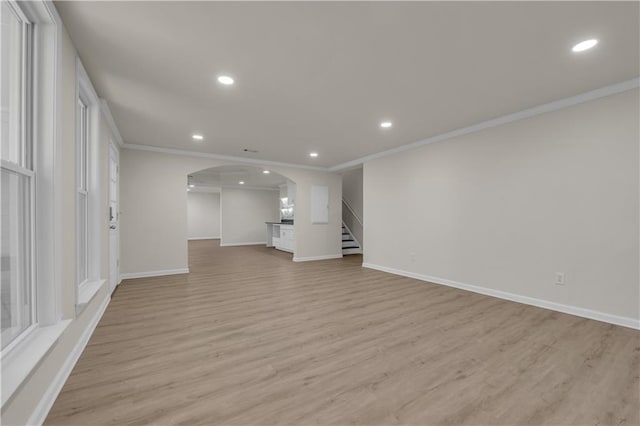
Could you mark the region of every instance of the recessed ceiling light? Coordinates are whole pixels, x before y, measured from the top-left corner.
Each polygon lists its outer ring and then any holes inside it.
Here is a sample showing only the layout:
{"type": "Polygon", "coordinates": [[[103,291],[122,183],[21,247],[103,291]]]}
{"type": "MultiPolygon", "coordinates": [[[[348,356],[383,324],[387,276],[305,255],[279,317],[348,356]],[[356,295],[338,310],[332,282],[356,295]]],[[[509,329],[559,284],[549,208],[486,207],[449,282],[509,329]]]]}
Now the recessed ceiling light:
{"type": "Polygon", "coordinates": [[[224,85],[230,85],[234,84],[234,80],[232,77],[225,75],[221,75],[217,77],[218,82],[224,85]]]}
{"type": "Polygon", "coordinates": [[[380,127],[383,128],[388,128],[392,127],[392,122],[388,121],[384,121],[380,123],[380,127]]]}
{"type": "Polygon", "coordinates": [[[190,184],[189,187],[189,188],[193,188],[195,185],[194,184],[190,184]]]}
{"type": "Polygon", "coordinates": [[[203,135],[199,134],[193,134],[192,137],[194,140],[202,140],[204,139],[203,135]]]}
{"type": "Polygon", "coordinates": [[[239,181],[240,186],[241,185],[244,185],[246,183],[243,181],[239,181]]]}
{"type": "Polygon", "coordinates": [[[581,42],[573,46],[572,51],[575,52],[580,52],[585,51],[592,48],[598,44],[598,40],[596,39],[589,39],[581,42]]]}
{"type": "Polygon", "coordinates": [[[187,189],[188,193],[190,190],[188,187],[187,189]]]}
{"type": "Polygon", "coordinates": [[[311,157],[318,157],[318,153],[316,152],[312,152],[308,155],[311,157]]]}
{"type": "Polygon", "coordinates": [[[270,171],[269,170],[265,170],[264,169],[263,174],[270,174],[270,171]]]}

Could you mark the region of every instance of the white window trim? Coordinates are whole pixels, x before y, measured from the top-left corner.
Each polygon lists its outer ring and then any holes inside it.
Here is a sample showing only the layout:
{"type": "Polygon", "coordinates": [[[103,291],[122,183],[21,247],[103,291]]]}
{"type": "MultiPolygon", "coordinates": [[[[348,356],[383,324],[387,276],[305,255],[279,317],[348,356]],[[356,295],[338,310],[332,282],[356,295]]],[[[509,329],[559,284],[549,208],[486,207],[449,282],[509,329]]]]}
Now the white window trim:
{"type": "Polygon", "coordinates": [[[34,308],[36,320],[32,326],[18,337],[0,353],[2,367],[2,407],[9,400],[62,334],[70,322],[61,319],[61,274],[62,232],[59,225],[62,221],[61,151],[61,129],[59,122],[61,84],[60,80],[62,27],[60,18],[52,3],[40,0],[17,3],[11,0],[33,25],[33,53],[37,66],[32,69],[33,88],[31,100],[33,106],[32,113],[35,120],[32,124],[33,146],[33,165],[35,180],[35,207],[33,221],[36,232],[33,263],[36,300],[34,308]]]}
{"type": "MultiPolygon", "coordinates": [[[[22,77],[26,81],[21,81],[20,96],[20,127],[19,132],[21,140],[21,148],[15,163],[1,158],[2,170],[14,173],[17,177],[28,178],[28,216],[29,220],[27,232],[28,240],[23,242],[27,246],[28,258],[27,270],[20,271],[28,275],[28,297],[30,301],[29,326],[13,337],[12,342],[2,349],[2,353],[8,353],[33,331],[37,320],[36,304],[35,252],[35,180],[33,152],[35,148],[32,143],[32,105],[34,101],[31,96],[33,90],[31,81],[33,62],[32,50],[34,42],[32,22],[15,1],[9,1],[8,6],[23,24],[27,24],[28,28],[23,30],[21,42],[22,58],[21,69],[22,77]]],[[[8,330],[1,333],[4,335],[8,330]]]]}
{"type": "MultiPolygon", "coordinates": [[[[76,57],[76,99],[81,99],[87,107],[88,135],[87,154],[86,188],[88,196],[87,233],[88,237],[87,258],[87,279],[80,284],[76,278],[76,310],[81,311],[95,296],[105,281],[100,278],[101,244],[100,226],[101,222],[101,193],[100,182],[101,170],[99,158],[100,147],[99,142],[99,123],[101,108],[101,103],[86,71],[80,59],[76,57]]],[[[76,184],[79,178],[77,167],[76,168],[76,184]]],[[[76,124],[80,118],[76,109],[76,124]]],[[[78,144],[76,139],[76,149],[78,144]]]]}
{"type": "Polygon", "coordinates": [[[89,180],[91,140],[90,133],[91,128],[90,124],[89,103],[80,93],[76,102],[76,143],[75,147],[76,163],[76,256],[76,284],[78,289],[82,289],[85,283],[89,281],[91,275],[90,256],[90,245],[91,237],[89,234],[90,227],[89,196],[89,180]],[[79,276],[84,269],[84,277],[79,276]],[[80,218],[81,214],[84,214],[85,218],[80,218]]]}
{"type": "MultiPolygon", "coordinates": [[[[29,190],[29,216],[30,220],[28,232],[28,248],[29,256],[28,273],[29,296],[31,305],[30,314],[30,325],[24,330],[15,336],[11,342],[2,351],[2,353],[11,353],[14,347],[18,346],[22,340],[26,338],[36,327],[38,321],[37,304],[37,295],[35,265],[35,206],[35,173],[33,170],[5,160],[0,160],[3,170],[7,170],[14,173],[19,176],[29,178],[29,182],[28,186],[29,190]]],[[[2,331],[3,334],[7,331],[2,331]]]]}

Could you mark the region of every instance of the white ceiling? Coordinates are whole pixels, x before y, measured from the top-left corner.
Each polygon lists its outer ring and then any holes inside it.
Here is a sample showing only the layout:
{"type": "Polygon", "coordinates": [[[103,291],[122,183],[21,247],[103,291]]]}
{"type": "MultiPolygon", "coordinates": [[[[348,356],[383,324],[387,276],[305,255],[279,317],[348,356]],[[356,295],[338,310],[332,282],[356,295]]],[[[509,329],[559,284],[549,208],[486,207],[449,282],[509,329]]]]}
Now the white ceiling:
{"type": "Polygon", "coordinates": [[[639,73],[639,2],[375,2],[76,2],[55,2],[99,94],[108,101],[125,143],[317,166],[331,166],[521,110],[637,77],[639,73]],[[571,53],[571,46],[587,37],[601,40],[596,48],[580,54],[571,53]],[[231,87],[219,86],[215,77],[223,72],[233,76],[237,83],[231,87]],[[377,124],[385,118],[393,121],[392,129],[382,130],[377,124]],[[197,143],[190,138],[193,131],[205,134],[205,140],[197,143]],[[259,150],[258,154],[243,153],[243,147],[259,150]],[[314,160],[307,156],[314,149],[321,155],[314,160]]]}
{"type": "Polygon", "coordinates": [[[191,173],[188,180],[197,187],[225,187],[250,188],[277,189],[287,181],[286,177],[271,171],[268,175],[262,172],[266,169],[249,166],[235,165],[225,165],[211,168],[191,173]],[[240,180],[245,184],[239,184],[240,180]]]}

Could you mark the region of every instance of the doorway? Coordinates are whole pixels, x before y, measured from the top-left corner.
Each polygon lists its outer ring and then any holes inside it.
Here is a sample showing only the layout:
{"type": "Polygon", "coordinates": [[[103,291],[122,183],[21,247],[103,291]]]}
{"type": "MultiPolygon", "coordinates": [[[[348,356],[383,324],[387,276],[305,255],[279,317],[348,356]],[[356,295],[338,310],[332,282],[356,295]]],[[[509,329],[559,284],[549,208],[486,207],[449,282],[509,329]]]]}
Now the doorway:
{"type": "Polygon", "coordinates": [[[109,271],[110,283],[110,292],[113,292],[120,281],[119,236],[119,152],[112,143],[109,146],[109,251],[110,267],[109,271]]]}
{"type": "MultiPolygon", "coordinates": [[[[187,175],[187,224],[189,240],[220,238],[219,247],[242,246],[254,246],[271,247],[292,253],[295,251],[295,227],[294,223],[296,190],[296,183],[285,176],[267,168],[245,165],[221,165],[193,172],[187,175]]],[[[193,245],[200,246],[200,242],[193,245]]]]}

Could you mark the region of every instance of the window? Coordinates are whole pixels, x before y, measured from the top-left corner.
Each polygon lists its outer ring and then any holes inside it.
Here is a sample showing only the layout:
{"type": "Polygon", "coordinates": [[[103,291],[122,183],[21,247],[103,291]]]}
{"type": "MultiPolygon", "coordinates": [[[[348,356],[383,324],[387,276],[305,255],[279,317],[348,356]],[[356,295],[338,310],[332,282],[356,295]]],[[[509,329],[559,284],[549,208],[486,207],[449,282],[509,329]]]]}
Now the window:
{"type": "Polygon", "coordinates": [[[33,149],[30,121],[31,113],[31,26],[20,10],[11,3],[2,1],[1,6],[1,40],[2,58],[0,74],[1,80],[1,134],[2,138],[0,190],[1,204],[0,214],[1,230],[1,255],[0,259],[1,279],[1,346],[3,350],[7,347],[35,323],[35,308],[33,238],[34,217],[33,213],[34,179],[34,170],[31,156],[33,149]]]}
{"type": "Polygon", "coordinates": [[[77,103],[77,144],[76,148],[77,162],[77,222],[77,285],[81,287],[82,285],[87,283],[89,276],[89,212],[88,171],[89,129],[88,108],[85,102],[79,97],[77,103]]]}
{"type": "Polygon", "coordinates": [[[76,275],[76,312],[81,311],[97,292],[104,281],[101,277],[100,251],[101,197],[100,179],[99,144],[98,126],[100,111],[100,101],[82,64],[77,57],[76,66],[77,73],[76,124],[76,261],[77,266],[76,275]]]}
{"type": "Polygon", "coordinates": [[[40,0],[28,1],[1,0],[0,5],[0,114],[0,203],[0,262],[1,284],[0,301],[1,331],[1,400],[3,407],[64,331],[70,322],[61,318],[61,274],[59,257],[62,250],[62,215],[61,178],[56,172],[61,164],[60,129],[56,107],[61,87],[58,57],[62,34],[60,21],[52,3],[40,0]]]}

